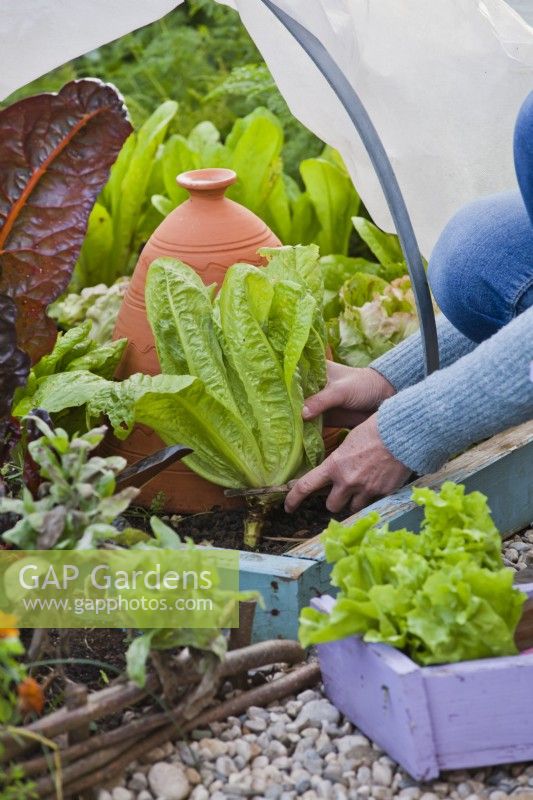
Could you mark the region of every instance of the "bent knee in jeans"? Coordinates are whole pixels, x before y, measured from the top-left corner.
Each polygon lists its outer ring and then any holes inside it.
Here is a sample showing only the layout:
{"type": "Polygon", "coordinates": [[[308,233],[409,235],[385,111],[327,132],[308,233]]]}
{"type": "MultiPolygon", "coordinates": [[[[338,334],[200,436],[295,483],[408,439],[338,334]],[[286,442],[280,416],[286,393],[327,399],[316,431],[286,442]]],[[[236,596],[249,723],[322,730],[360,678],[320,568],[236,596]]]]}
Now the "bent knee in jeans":
{"type": "Polygon", "coordinates": [[[533,304],[533,226],[519,191],[482,198],[461,209],[446,226],[435,247],[429,263],[428,276],[435,299],[443,312],[456,328],[473,341],[479,342],[491,336],[523,310],[533,304]]]}

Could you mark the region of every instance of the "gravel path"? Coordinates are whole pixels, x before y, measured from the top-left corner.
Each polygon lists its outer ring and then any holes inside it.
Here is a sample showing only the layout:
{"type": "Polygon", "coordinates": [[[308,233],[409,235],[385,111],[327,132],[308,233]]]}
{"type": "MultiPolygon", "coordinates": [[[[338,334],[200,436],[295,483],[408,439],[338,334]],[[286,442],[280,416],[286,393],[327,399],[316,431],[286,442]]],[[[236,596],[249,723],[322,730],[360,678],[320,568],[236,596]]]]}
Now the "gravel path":
{"type": "MultiPolygon", "coordinates": [[[[520,764],[468,771],[462,770],[443,774],[439,780],[424,784],[414,781],[378,748],[341,716],[317,687],[264,709],[251,707],[246,715],[213,724],[208,729],[195,731],[188,742],[179,741],[146,754],[145,758],[131,765],[120,786],[98,792],[98,800],[236,800],[246,797],[255,800],[366,800],[371,797],[377,800],[436,800],[447,798],[454,800],[533,800],[533,764],[520,764]]],[[[533,566],[533,528],[504,541],[503,551],[506,563],[519,571],[533,566]]]]}

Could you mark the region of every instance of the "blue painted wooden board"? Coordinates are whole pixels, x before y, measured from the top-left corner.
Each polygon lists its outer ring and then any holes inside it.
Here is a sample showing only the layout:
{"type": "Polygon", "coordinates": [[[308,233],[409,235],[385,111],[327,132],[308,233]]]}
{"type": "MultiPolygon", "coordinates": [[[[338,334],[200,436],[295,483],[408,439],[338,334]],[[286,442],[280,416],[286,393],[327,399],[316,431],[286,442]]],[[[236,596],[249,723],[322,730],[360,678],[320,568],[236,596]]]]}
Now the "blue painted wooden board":
{"type": "MultiPolygon", "coordinates": [[[[478,490],[487,495],[495,522],[503,536],[521,529],[533,522],[533,420],[490,439],[452,460],[436,473],[423,477],[347,519],[347,523],[375,510],[392,529],[406,528],[418,531],[423,511],[410,500],[412,486],[427,486],[437,489],[446,479],[465,484],[468,491],[478,490]]],[[[264,598],[265,608],[257,610],[254,628],[254,641],[278,637],[296,638],[299,612],[313,597],[332,591],[329,582],[330,567],[324,560],[323,548],[317,536],[278,556],[240,552],[240,588],[259,590],[264,598]]]]}

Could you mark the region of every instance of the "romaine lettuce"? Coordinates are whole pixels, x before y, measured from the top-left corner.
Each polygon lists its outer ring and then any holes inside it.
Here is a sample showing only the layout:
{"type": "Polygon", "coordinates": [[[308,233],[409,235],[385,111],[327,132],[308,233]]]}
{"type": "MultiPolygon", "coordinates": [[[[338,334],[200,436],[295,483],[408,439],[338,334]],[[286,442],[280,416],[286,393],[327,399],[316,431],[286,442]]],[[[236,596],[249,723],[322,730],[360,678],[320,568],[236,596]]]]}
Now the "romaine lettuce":
{"type": "MultiPolygon", "coordinates": [[[[184,460],[198,474],[219,485],[231,488],[277,486],[319,464],[324,454],[320,419],[304,423],[301,414],[304,398],[320,390],[326,383],[325,327],[322,315],[323,287],[317,246],[309,245],[261,251],[270,263],[264,268],[239,263],[230,268],[216,298],[212,287],[206,287],[193,269],[175,259],[159,258],[149,268],[146,290],[147,314],[154,333],[162,374],[155,376],[137,374],[121,382],[110,379],[125,342],[116,342],[98,347],[88,337],[90,321],[61,335],[52,354],[37,364],[25,394],[18,399],[17,415],[36,404],[54,413],[84,408],[88,422],[106,414],[118,438],[126,438],[136,423],[152,427],[166,444],[184,443],[195,451],[184,460]]],[[[247,543],[256,546],[259,526],[249,526],[247,543]]]]}
{"type": "MultiPolygon", "coordinates": [[[[265,251],[271,263],[264,269],[241,263],[229,268],[217,298],[190,267],[172,259],[157,259],[149,269],[146,290],[147,314],[154,333],[163,376],[135,375],[121,383],[111,383],[88,402],[89,414],[106,413],[118,437],[126,437],[135,423],[151,426],[166,443],[183,442],[195,451],[185,461],[196,473],[221,486],[239,488],[278,485],[318,464],[324,453],[319,422],[303,422],[301,414],[304,397],[325,385],[325,334],[321,311],[322,286],[316,246],[265,251]]],[[[256,529],[246,539],[249,545],[256,545],[256,529]]]]}

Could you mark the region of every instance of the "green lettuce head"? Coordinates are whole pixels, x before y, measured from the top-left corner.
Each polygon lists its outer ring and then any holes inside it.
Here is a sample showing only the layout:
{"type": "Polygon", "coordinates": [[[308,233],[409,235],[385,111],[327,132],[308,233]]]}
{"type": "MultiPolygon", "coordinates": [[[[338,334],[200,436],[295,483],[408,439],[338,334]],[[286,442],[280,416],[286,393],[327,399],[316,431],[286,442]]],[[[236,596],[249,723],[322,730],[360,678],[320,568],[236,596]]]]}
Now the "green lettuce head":
{"type": "Polygon", "coordinates": [[[304,646],[323,643],[356,635],[368,642],[382,642],[403,650],[418,663],[425,665],[516,654],[514,635],[526,596],[513,586],[513,571],[503,567],[500,536],[492,520],[485,496],[478,492],[466,493],[464,486],[446,482],[438,493],[428,488],[414,488],[413,500],[424,508],[424,518],[420,535],[404,530],[390,531],[387,526],[379,527],[379,515],[373,511],[348,526],[332,520],[323,535],[326,559],[333,565],[331,581],[339,590],[334,608],[329,616],[311,608],[303,609],[300,620],[300,639],[304,646]]]}

